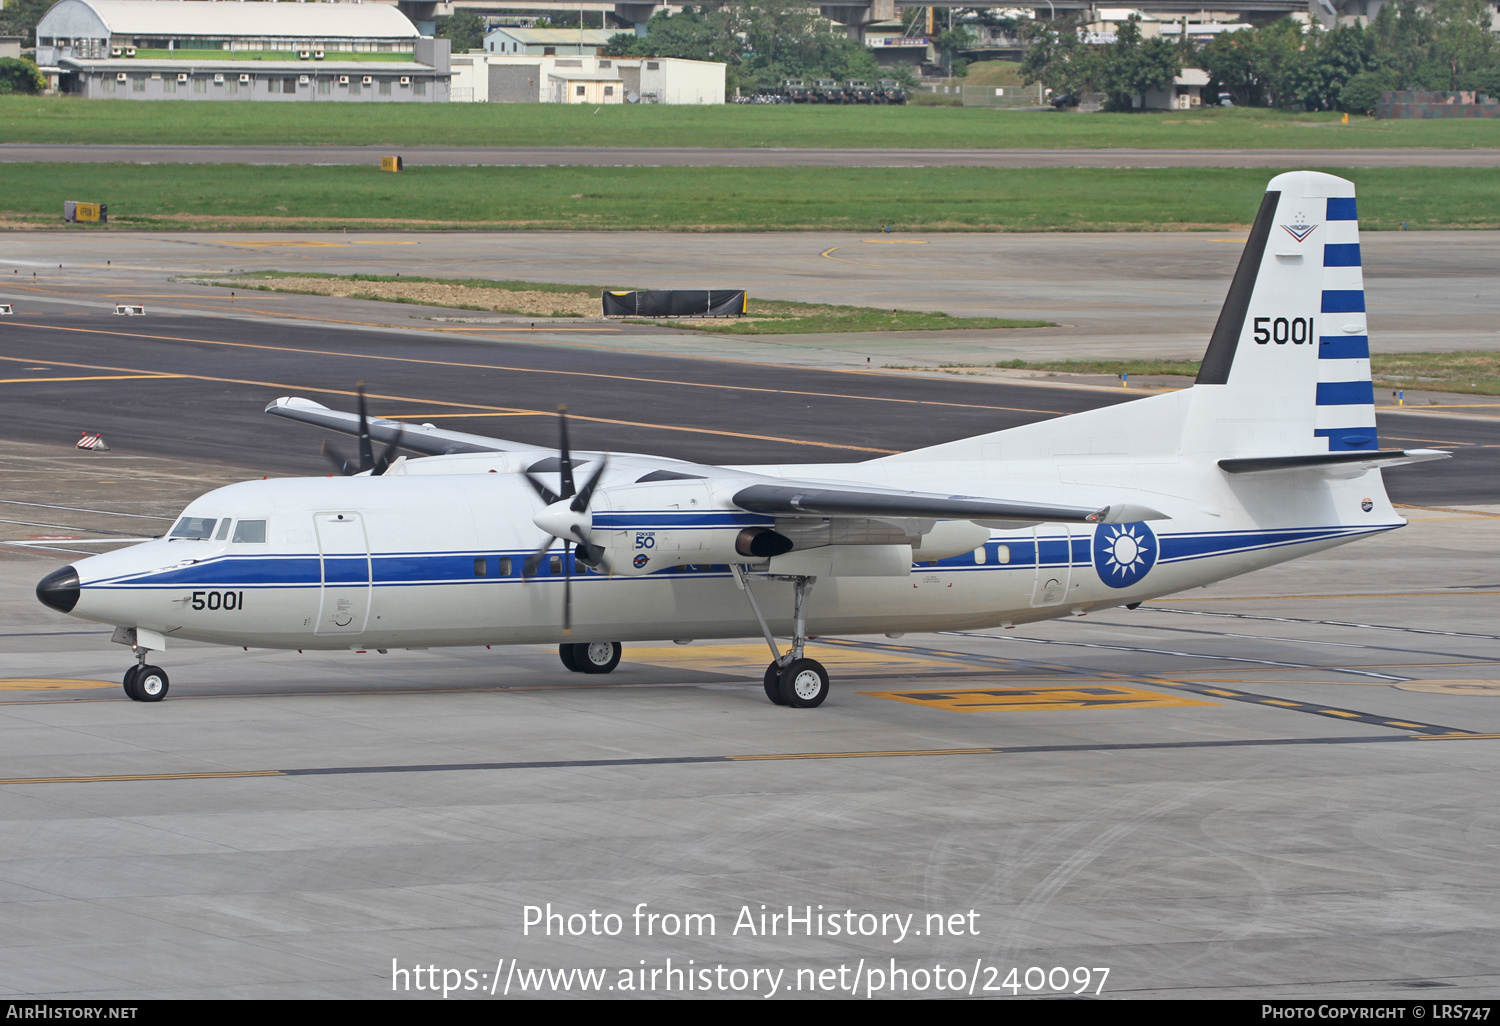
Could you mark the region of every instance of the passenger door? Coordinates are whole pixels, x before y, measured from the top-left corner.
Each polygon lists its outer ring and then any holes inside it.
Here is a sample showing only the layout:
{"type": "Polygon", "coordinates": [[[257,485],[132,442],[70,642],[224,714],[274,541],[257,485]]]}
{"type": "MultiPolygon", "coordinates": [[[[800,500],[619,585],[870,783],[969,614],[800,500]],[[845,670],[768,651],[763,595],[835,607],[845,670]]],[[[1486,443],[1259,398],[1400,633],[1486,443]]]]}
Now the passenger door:
{"type": "Polygon", "coordinates": [[[314,513],[321,560],[321,601],[315,635],[357,635],[364,632],[370,611],[371,595],[370,553],[362,518],[358,513],[346,512],[314,513]]]}

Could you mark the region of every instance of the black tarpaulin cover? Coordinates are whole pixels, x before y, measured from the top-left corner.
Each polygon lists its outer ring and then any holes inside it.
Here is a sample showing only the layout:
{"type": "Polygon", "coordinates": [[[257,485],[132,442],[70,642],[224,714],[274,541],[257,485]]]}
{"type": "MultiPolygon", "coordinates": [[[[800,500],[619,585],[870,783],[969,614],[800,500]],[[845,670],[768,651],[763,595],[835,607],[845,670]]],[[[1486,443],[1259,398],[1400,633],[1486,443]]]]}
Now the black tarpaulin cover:
{"type": "Polygon", "coordinates": [[[659,290],[605,291],[602,295],[603,315],[608,316],[675,317],[730,317],[743,315],[746,310],[746,290],[713,289],[709,290],[659,290]]]}

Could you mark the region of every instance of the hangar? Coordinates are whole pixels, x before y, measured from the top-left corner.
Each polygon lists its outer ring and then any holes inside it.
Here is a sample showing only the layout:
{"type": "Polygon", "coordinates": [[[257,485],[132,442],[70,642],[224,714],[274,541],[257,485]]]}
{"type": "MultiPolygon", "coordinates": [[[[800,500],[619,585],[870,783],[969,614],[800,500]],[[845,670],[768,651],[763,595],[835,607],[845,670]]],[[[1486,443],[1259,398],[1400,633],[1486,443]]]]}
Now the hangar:
{"type": "Polygon", "coordinates": [[[60,0],[37,23],[37,63],[59,92],[93,98],[219,100],[422,101],[448,101],[449,41],[421,36],[414,25],[394,7],[377,4],[320,3],[316,4],[208,3],[185,0],[60,0]]]}

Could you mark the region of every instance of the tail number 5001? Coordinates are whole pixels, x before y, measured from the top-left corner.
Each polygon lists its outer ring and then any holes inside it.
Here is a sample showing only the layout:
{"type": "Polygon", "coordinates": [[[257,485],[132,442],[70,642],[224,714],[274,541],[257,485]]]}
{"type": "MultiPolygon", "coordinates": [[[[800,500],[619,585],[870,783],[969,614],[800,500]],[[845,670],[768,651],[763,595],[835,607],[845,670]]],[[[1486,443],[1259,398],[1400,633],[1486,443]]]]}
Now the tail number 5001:
{"type": "Polygon", "coordinates": [[[1283,318],[1255,317],[1253,323],[1255,341],[1259,344],[1266,344],[1270,342],[1280,345],[1290,342],[1298,345],[1311,343],[1314,337],[1313,330],[1313,318],[1283,318]]]}

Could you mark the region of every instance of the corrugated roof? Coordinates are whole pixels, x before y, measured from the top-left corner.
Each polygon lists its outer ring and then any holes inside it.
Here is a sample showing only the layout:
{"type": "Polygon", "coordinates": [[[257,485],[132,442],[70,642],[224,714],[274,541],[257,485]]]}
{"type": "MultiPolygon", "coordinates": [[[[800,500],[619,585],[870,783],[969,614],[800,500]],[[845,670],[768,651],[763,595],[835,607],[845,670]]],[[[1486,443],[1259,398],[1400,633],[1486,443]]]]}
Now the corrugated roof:
{"type": "Polygon", "coordinates": [[[89,7],[115,35],[172,37],[193,36],[315,38],[415,38],[421,35],[409,19],[393,6],[373,3],[308,3],[259,0],[216,2],[212,0],[61,0],[48,14],[66,5],[77,4],[89,7]]]}

